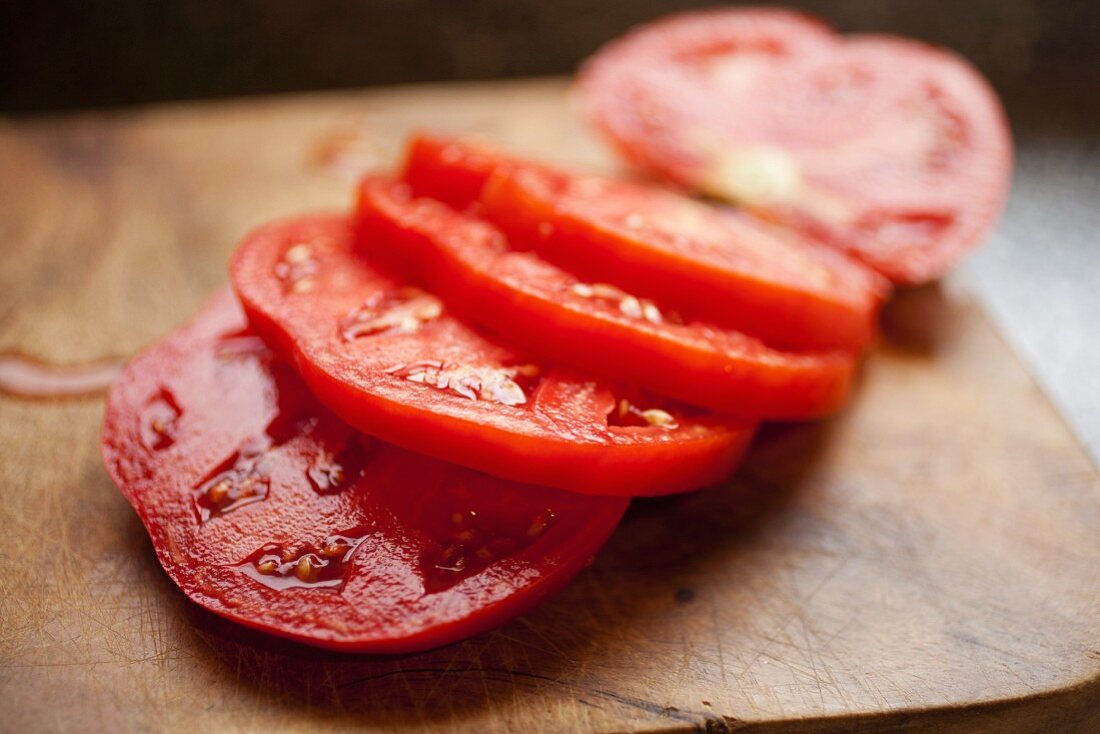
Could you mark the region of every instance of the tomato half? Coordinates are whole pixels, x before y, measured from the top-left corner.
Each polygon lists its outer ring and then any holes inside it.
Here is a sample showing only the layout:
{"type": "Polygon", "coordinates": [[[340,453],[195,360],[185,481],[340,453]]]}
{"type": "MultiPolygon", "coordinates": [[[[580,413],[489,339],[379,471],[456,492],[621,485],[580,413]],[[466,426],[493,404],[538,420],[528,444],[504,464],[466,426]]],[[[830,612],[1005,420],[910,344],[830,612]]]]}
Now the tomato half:
{"type": "Polygon", "coordinates": [[[942,275],[989,231],[1006,198],[1011,172],[1012,145],[1001,106],[989,84],[967,61],[951,52],[904,39],[879,36],[840,37],[806,21],[791,27],[761,24],[760,10],[726,9],[669,18],[643,27],[606,46],[585,65],[578,78],[582,104],[589,117],[636,163],[689,187],[733,201],[765,217],[790,225],[859,258],[897,283],[920,283],[942,275]]]}
{"type": "Polygon", "coordinates": [[[391,443],[506,478],[594,494],[650,495],[693,489],[724,478],[738,462],[752,436],[753,426],[658,403],[659,399],[604,385],[530,360],[480,334],[448,314],[438,298],[386,276],[357,254],[348,218],[316,215],[263,227],[244,239],[231,263],[232,281],[253,325],[281,356],[294,364],[318,400],[354,427],[391,443]],[[626,426],[615,417],[624,399],[643,413],[657,409],[669,415],[671,420],[626,426]]]}
{"type": "Polygon", "coordinates": [[[513,244],[536,249],[540,255],[590,279],[610,282],[628,291],[663,302],[689,318],[720,324],[756,336],[773,346],[796,349],[863,348],[875,338],[877,312],[888,291],[888,284],[879,276],[850,259],[807,238],[729,209],[712,207],[661,188],[585,175],[574,175],[491,151],[489,147],[419,134],[410,141],[403,178],[417,195],[437,198],[456,208],[471,208],[504,230],[513,244]]]}
{"type": "Polygon", "coordinates": [[[744,334],[697,322],[685,322],[659,305],[603,283],[588,283],[532,253],[510,249],[499,229],[429,198],[413,198],[407,185],[369,177],[360,186],[358,211],[364,251],[443,297],[454,311],[534,354],[542,354],[706,408],[759,418],[802,419],[824,415],[840,406],[849,392],[856,363],[855,355],[845,352],[803,354],[777,351],[744,334]]]}
{"type": "Polygon", "coordinates": [[[263,631],[321,647],[356,652],[408,652],[445,644],[495,627],[552,595],[589,562],[617,524],[628,502],[621,498],[593,497],[509,482],[401,450],[356,432],[317,404],[291,369],[274,362],[265,344],[247,329],[241,309],[227,291],[215,296],[193,321],[132,361],[109,395],[102,449],[108,470],[144,522],[163,568],[186,595],[210,611],[263,631]]]}

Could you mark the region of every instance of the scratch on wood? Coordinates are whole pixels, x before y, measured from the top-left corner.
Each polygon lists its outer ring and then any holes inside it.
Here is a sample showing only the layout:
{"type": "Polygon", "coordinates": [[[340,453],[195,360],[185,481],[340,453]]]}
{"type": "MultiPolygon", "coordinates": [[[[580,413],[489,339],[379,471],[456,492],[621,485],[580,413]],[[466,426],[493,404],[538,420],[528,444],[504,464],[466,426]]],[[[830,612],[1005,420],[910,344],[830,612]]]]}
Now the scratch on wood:
{"type": "Polygon", "coordinates": [[[710,715],[699,713],[682,711],[675,707],[669,706],[662,706],[653,702],[600,689],[590,691],[598,696],[663,718],[667,718],[688,723],[696,723],[706,718],[710,715]]]}

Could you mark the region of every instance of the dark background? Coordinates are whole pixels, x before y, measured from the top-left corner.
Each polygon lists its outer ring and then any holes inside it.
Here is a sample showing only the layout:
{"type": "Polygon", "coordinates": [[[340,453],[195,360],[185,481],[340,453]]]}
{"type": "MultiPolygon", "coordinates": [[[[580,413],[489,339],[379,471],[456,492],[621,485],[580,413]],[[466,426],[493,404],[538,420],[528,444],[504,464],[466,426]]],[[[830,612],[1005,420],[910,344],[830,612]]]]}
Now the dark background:
{"type": "MultiPolygon", "coordinates": [[[[568,73],[599,45],[634,24],[673,11],[714,4],[676,0],[598,2],[594,0],[90,0],[76,2],[8,0],[0,10],[0,110],[19,113],[179,99],[422,81],[568,73]]],[[[1014,122],[1043,122],[1043,106],[1056,106],[1058,118],[1093,116],[1100,93],[1100,2],[1093,0],[845,0],[787,3],[823,16],[845,31],[881,31],[901,33],[954,48],[975,61],[1008,100],[1014,122]]]]}

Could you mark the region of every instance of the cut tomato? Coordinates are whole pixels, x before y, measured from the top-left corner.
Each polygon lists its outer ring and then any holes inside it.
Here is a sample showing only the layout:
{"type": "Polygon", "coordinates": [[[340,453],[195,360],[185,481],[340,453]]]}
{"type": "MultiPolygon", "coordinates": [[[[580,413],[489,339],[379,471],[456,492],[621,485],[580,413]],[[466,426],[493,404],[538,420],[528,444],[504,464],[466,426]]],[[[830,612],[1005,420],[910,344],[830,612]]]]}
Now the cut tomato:
{"type": "Polygon", "coordinates": [[[657,304],[605,283],[588,283],[531,253],[510,249],[499,230],[469,214],[460,213],[433,199],[413,198],[406,185],[369,177],[361,183],[359,199],[360,230],[365,253],[442,296],[454,311],[532,353],[546,355],[701,407],[757,418],[801,419],[822,416],[840,407],[849,392],[856,363],[855,355],[845,352],[802,354],[777,351],[741,333],[697,322],[687,322],[657,304]]]}
{"type": "Polygon", "coordinates": [[[420,135],[410,141],[404,175],[415,195],[432,197],[464,210],[478,197],[476,212],[503,229],[514,244],[535,249],[544,257],[588,279],[605,280],[633,293],[668,304],[686,317],[725,325],[758,337],[774,346],[796,349],[862,348],[873,340],[878,310],[889,288],[881,277],[831,249],[745,214],[705,205],[661,188],[556,171],[544,165],[496,153],[484,146],[420,135]]]}
{"type": "Polygon", "coordinates": [[[356,432],[317,404],[291,369],[275,362],[261,339],[246,330],[245,317],[229,292],[213,298],[192,322],[132,361],[110,394],[103,439],[105,465],[144,523],[163,567],[182,591],[203,607],[245,625],[302,642],[343,651],[396,653],[435,647],[496,627],[555,593],[592,558],[615,527],[627,505],[626,499],[586,496],[502,480],[402,450],[356,432]]]}
{"type": "Polygon", "coordinates": [[[417,133],[409,138],[402,174],[402,178],[418,196],[435,198],[457,209],[466,209],[477,200],[485,183],[497,167],[507,162],[520,161],[504,156],[493,148],[470,141],[458,141],[425,133],[417,133]]]}
{"type": "Polygon", "coordinates": [[[898,38],[859,35],[846,40],[811,20],[790,16],[777,25],[774,11],[725,9],[672,17],[641,28],[608,45],[585,64],[579,78],[582,103],[588,115],[635,163],[684,185],[735,202],[763,216],[797,228],[856,257],[898,283],[922,283],[943,274],[987,233],[1004,203],[1010,178],[1012,146],[1001,106],[990,86],[967,61],[948,51],[898,38]]]}
{"type": "MultiPolygon", "coordinates": [[[[452,318],[435,296],[387,277],[357,254],[348,218],[316,215],[264,227],[248,236],[232,258],[232,280],[253,325],[282,356],[293,362],[314,394],[330,409],[356,428],[401,446],[510,479],[596,494],[650,495],[689,490],[725,478],[739,460],[752,436],[753,425],[661,404],[659,410],[671,419],[644,425],[616,425],[613,415],[628,392],[531,361],[452,318]]],[[[631,402],[643,414],[659,400],[630,392],[631,402]]]]}
{"type": "Polygon", "coordinates": [[[482,191],[479,211],[502,229],[514,243],[534,248],[544,256],[590,278],[602,276],[627,290],[669,304],[690,317],[725,325],[753,335],[775,346],[795,349],[864,348],[875,338],[877,311],[885,296],[887,286],[877,275],[832,250],[810,244],[799,238],[734,211],[718,209],[665,190],[602,178],[558,175],[534,168],[512,167],[496,172],[482,191]]]}

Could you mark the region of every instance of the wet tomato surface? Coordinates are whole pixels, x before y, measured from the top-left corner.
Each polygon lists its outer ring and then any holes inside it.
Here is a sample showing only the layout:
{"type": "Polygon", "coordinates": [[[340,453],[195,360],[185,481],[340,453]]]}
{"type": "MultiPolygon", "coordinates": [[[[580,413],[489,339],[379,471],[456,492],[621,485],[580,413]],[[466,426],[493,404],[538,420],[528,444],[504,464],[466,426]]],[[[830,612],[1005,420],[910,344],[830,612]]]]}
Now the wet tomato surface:
{"type": "Polygon", "coordinates": [[[233,296],[227,290],[213,298],[193,321],[132,361],[109,396],[102,448],[107,468],[141,518],[168,575],[194,601],[213,612],[266,632],[336,650],[392,653],[432,648],[498,626],[553,594],[590,560],[617,524],[626,506],[626,499],[588,496],[506,481],[416,454],[362,435],[317,404],[291,368],[280,364],[251,330],[233,296]]]}
{"type": "Polygon", "coordinates": [[[877,312],[890,288],[884,279],[849,258],[798,233],[780,228],[741,212],[707,205],[666,189],[595,176],[572,174],[491,151],[484,146],[423,135],[410,141],[403,178],[417,195],[437,198],[459,208],[469,208],[504,231],[513,245],[527,248],[585,278],[614,284],[633,294],[662,302],[688,318],[726,326],[756,336],[770,345],[790,349],[861,349],[875,338],[877,312]],[[440,189],[459,176],[465,184],[442,194],[440,189]],[[466,199],[475,190],[477,200],[466,199]]]}
{"type": "Polygon", "coordinates": [[[1006,199],[1013,149],[1001,105],[985,78],[964,59],[948,51],[901,38],[882,36],[838,36],[816,20],[780,10],[722,9],[673,16],[642,27],[607,45],[584,66],[578,79],[582,105],[593,122],[635,163],[685,186],[733,201],[763,217],[783,223],[855,256],[897,283],[921,283],[940,276],[987,233],[1006,199]]]}
{"type": "Polygon", "coordinates": [[[357,252],[349,217],[314,215],[264,227],[245,238],[230,264],[232,281],[252,324],[279,355],[293,363],[314,395],[342,419],[365,432],[403,447],[511,479],[595,494],[647,495],[689,490],[723,479],[738,462],[753,434],[753,423],[680,408],[629,388],[613,387],[530,359],[490,339],[450,315],[438,297],[388,276],[357,252]],[[650,422],[621,424],[613,418],[625,400],[650,422]]]}
{"type": "Polygon", "coordinates": [[[358,217],[362,247],[370,257],[385,261],[391,268],[437,292],[457,314],[496,332],[533,354],[549,355],[597,374],[608,375],[694,405],[754,418],[808,418],[823,415],[839,407],[848,394],[857,359],[851,352],[801,353],[777,351],[742,333],[704,323],[687,321],[661,305],[608,284],[587,282],[530,252],[513,249],[498,229],[472,215],[459,212],[433,199],[413,197],[407,185],[380,178],[367,178],[360,186],[358,217]]]}
{"type": "Polygon", "coordinates": [[[417,196],[433,198],[458,209],[466,209],[477,201],[487,180],[499,166],[509,164],[530,165],[530,162],[504,155],[491,146],[467,140],[460,141],[424,132],[412,135],[407,144],[401,177],[413,190],[417,196]]]}

